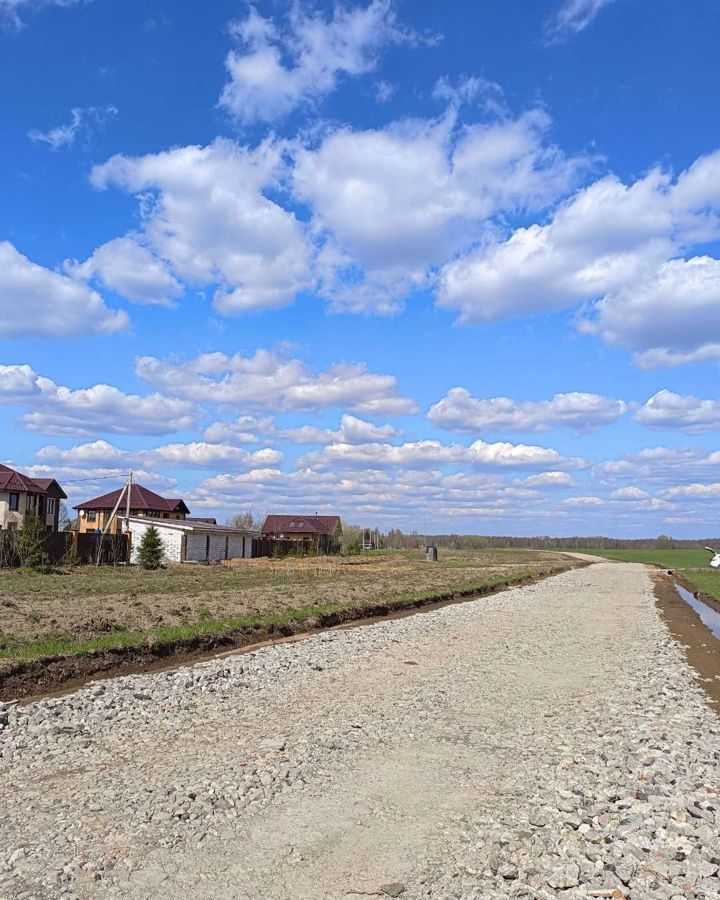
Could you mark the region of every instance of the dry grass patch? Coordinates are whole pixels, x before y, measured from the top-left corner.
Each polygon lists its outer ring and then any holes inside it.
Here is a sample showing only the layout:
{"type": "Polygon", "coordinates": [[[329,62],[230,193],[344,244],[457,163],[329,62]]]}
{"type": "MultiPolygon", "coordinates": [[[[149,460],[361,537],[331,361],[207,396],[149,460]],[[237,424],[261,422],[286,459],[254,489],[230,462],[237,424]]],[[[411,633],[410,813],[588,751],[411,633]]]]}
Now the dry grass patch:
{"type": "Polygon", "coordinates": [[[273,560],[239,560],[213,567],[175,565],[159,571],[145,571],[135,568],[81,567],[53,575],[14,570],[0,571],[0,655],[6,658],[36,656],[54,646],[61,652],[76,645],[119,646],[195,633],[212,633],[258,623],[279,622],[330,610],[366,607],[484,587],[571,568],[576,562],[556,554],[523,550],[442,551],[438,564],[427,564],[419,551],[385,552],[345,558],[337,557],[273,560]]]}

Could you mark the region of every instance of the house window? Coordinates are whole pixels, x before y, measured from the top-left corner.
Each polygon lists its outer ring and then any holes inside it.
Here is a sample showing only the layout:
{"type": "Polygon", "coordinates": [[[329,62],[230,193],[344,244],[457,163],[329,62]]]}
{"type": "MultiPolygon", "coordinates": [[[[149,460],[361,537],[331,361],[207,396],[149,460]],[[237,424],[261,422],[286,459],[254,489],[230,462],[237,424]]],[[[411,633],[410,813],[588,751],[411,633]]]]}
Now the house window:
{"type": "Polygon", "coordinates": [[[86,513],[86,520],[89,522],[93,522],[93,524],[96,520],[96,511],[94,510],[88,510],[86,513]]]}
{"type": "Polygon", "coordinates": [[[33,499],[34,499],[33,495],[28,493],[26,496],[26,511],[30,511],[33,507],[33,499]]]}
{"type": "Polygon", "coordinates": [[[55,498],[47,498],[47,515],[54,515],[55,511],[55,498]]]}
{"type": "Polygon", "coordinates": [[[19,493],[10,493],[9,498],[9,509],[12,511],[19,511],[19,493]]]}

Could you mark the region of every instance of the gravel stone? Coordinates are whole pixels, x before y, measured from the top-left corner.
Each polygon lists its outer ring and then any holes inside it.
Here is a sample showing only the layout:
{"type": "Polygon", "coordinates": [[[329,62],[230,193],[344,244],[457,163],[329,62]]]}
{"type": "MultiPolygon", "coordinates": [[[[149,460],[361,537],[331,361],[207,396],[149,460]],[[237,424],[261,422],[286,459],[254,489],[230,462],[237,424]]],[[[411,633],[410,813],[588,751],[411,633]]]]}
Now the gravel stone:
{"type": "Polygon", "coordinates": [[[93,683],[73,694],[25,705],[0,704],[0,898],[10,900],[182,898],[186,900],[313,900],[383,894],[417,900],[464,900],[614,897],[630,900],[720,899],[720,726],[682,652],[658,616],[646,567],[602,562],[469,603],[202,662],[192,667],[93,683]]]}

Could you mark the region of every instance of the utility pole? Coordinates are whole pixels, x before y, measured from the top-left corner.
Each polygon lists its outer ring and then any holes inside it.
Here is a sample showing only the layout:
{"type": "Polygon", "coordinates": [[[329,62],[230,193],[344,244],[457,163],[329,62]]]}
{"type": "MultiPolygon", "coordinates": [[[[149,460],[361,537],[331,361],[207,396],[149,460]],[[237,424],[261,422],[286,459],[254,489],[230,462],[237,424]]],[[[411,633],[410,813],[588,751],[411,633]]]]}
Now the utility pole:
{"type": "Polygon", "coordinates": [[[131,508],[131,491],[133,483],[133,473],[131,470],[128,475],[127,486],[126,514],[126,528],[130,529],[129,528],[129,520],[131,508]]]}
{"type": "Polygon", "coordinates": [[[119,495],[111,514],[104,527],[99,539],[97,551],[96,566],[99,566],[102,552],[103,541],[119,509],[124,495],[126,496],[126,511],[128,518],[130,511],[130,497],[133,475],[131,471],[119,495]]]}

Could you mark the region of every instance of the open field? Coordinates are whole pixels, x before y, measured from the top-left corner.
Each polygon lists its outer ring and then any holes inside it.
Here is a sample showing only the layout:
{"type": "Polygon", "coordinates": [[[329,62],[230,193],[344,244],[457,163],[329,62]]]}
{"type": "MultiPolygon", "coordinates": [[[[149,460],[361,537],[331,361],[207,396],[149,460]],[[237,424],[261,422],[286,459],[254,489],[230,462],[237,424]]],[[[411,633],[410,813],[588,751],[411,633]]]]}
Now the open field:
{"type": "Polygon", "coordinates": [[[136,568],[82,567],[52,575],[10,569],[0,572],[0,660],[28,659],[186,640],[199,635],[221,634],[240,629],[277,625],[340,610],[388,605],[397,608],[410,601],[435,597],[458,591],[481,590],[567,569],[578,563],[559,554],[512,550],[443,551],[438,564],[427,564],[419,551],[386,552],[346,558],[271,559],[242,560],[216,567],[173,566],[159,571],[144,571],[136,568]]]}
{"type": "Polygon", "coordinates": [[[581,553],[628,562],[639,562],[653,564],[668,568],[684,568],[703,567],[707,566],[711,558],[709,553],[705,550],[687,549],[668,550],[652,549],[622,549],[618,550],[582,549],[581,553]]]}
{"type": "Polygon", "coordinates": [[[647,549],[607,550],[583,549],[582,553],[628,562],[639,562],[657,565],[678,572],[691,588],[720,601],[720,572],[709,568],[710,554],[705,550],[686,549],[666,550],[647,549]]]}

